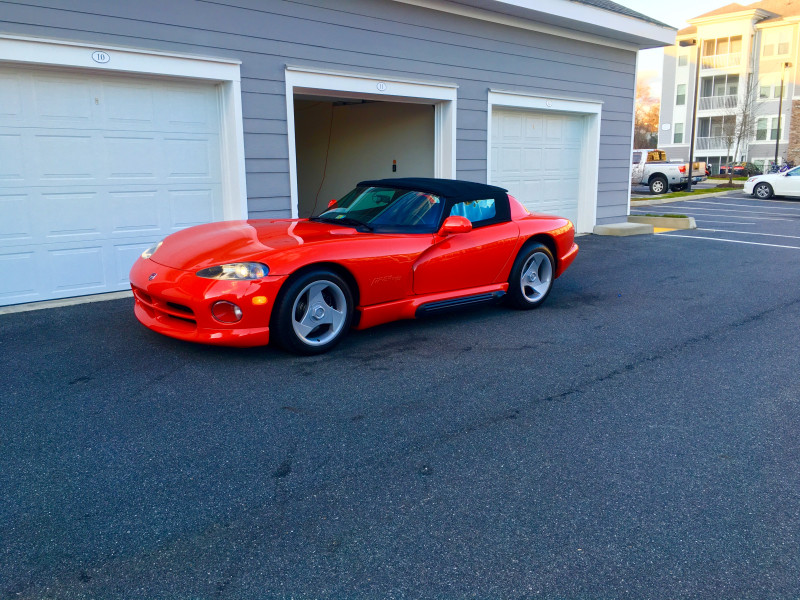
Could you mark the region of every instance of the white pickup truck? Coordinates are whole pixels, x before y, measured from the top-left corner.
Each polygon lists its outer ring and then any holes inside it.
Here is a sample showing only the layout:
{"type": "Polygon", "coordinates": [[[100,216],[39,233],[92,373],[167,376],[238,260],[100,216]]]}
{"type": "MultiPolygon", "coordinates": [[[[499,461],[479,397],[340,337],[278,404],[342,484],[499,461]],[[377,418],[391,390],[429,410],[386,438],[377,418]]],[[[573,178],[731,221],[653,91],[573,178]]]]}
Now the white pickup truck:
{"type": "MultiPolygon", "coordinates": [[[[668,162],[664,151],[656,149],[633,150],[632,159],[631,185],[648,185],[652,194],[660,194],[665,193],[669,190],[676,191],[685,188],[688,180],[688,163],[676,163],[668,162]]],[[[705,163],[694,161],[692,170],[693,184],[706,178],[705,163]]]]}

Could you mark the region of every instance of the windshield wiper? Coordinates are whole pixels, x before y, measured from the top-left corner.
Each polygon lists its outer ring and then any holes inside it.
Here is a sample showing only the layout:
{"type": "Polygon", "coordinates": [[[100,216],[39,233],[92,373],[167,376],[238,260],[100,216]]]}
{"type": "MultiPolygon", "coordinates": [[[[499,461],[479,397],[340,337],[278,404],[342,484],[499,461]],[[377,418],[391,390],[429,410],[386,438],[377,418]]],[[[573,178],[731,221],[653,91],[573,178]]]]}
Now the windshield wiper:
{"type": "Polygon", "coordinates": [[[315,217],[311,217],[309,220],[313,221],[336,224],[355,227],[363,227],[369,231],[373,231],[373,227],[366,223],[350,217],[330,218],[319,216],[315,217]]]}

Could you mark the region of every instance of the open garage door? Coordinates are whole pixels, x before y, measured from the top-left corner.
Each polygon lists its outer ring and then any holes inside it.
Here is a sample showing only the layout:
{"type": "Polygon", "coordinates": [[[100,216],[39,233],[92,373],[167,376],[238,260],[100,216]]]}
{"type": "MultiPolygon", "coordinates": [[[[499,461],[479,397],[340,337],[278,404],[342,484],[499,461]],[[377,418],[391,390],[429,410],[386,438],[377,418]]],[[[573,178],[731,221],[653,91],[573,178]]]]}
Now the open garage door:
{"type": "Polygon", "coordinates": [[[296,96],[294,102],[298,183],[298,216],[307,217],[323,212],[330,200],[340,198],[362,180],[395,177],[433,177],[435,172],[435,107],[430,105],[364,100],[300,97],[296,96]]]}
{"type": "Polygon", "coordinates": [[[128,270],[142,250],[171,232],[196,224],[222,219],[219,92],[213,83],[199,83],[77,71],[0,67],[0,75],[0,227],[0,305],[4,305],[129,289],[128,270]]]}

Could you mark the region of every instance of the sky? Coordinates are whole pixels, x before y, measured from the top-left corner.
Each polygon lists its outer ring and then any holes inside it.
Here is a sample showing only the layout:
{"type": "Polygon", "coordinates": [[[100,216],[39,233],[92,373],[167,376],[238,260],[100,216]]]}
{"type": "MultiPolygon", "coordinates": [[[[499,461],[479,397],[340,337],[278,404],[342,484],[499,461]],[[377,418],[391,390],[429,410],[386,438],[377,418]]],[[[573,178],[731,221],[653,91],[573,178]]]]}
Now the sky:
{"type": "MultiPolygon", "coordinates": [[[[614,0],[615,2],[662,22],[680,29],[688,25],[686,20],[711,11],[731,3],[737,0],[614,0]]],[[[642,50],[639,55],[637,74],[637,81],[649,83],[653,97],[660,98],[663,49],[642,50]]],[[[738,0],[739,4],[747,5],[756,0],[738,0]]]]}

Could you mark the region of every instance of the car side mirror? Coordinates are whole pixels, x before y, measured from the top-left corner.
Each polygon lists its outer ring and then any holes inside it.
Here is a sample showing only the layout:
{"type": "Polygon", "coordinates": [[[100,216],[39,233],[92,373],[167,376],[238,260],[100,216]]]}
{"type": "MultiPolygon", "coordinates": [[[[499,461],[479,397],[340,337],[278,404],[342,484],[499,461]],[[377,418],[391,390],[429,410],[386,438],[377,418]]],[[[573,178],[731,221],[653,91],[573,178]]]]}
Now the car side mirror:
{"type": "Polygon", "coordinates": [[[327,208],[330,209],[336,207],[338,203],[338,200],[336,199],[331,199],[327,205],[327,208]]]}
{"type": "Polygon", "coordinates": [[[451,234],[466,233],[470,232],[472,229],[472,224],[466,217],[455,215],[451,215],[445,219],[438,233],[439,236],[446,236],[451,234]]]}

